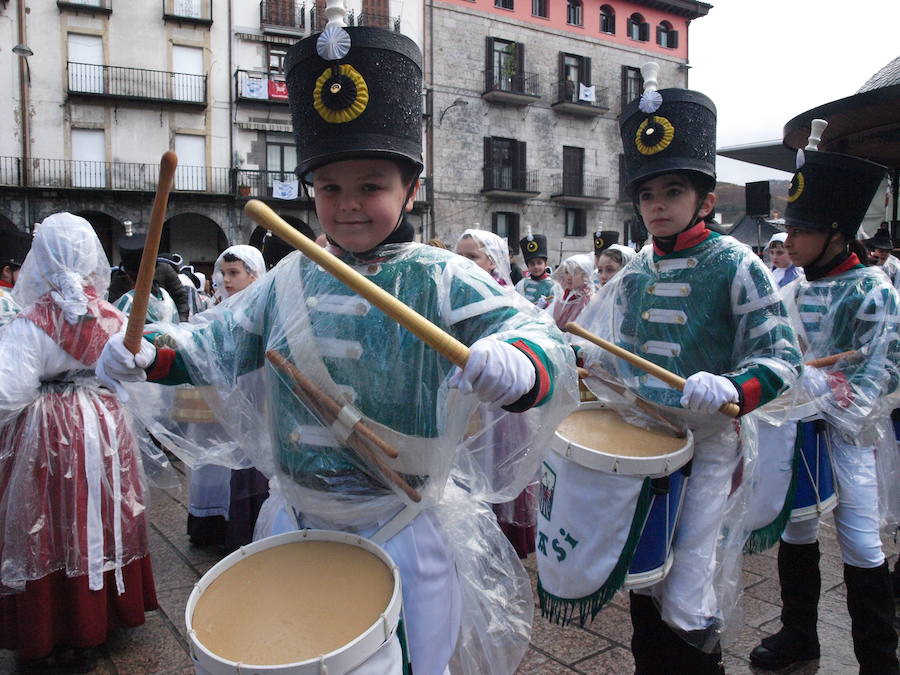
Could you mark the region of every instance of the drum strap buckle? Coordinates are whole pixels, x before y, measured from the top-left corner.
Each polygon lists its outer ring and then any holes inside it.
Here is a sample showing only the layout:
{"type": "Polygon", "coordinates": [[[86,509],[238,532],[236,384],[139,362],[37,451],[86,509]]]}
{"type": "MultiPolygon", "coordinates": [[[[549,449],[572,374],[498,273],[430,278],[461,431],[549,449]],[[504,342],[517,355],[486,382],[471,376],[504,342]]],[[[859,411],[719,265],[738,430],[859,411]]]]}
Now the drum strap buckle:
{"type": "Polygon", "coordinates": [[[404,505],[402,509],[397,513],[378,530],[367,538],[381,546],[402,530],[418,516],[421,511],[420,509],[404,505]]]}

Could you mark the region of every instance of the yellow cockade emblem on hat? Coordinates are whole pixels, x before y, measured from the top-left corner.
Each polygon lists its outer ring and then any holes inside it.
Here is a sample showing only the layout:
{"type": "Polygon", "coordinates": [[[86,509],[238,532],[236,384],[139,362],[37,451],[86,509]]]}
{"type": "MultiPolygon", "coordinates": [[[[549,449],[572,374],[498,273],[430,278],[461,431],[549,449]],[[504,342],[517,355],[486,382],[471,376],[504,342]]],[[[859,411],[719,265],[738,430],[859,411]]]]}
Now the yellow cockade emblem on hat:
{"type": "Polygon", "coordinates": [[[805,177],[801,172],[797,172],[794,177],[791,183],[787,200],[788,204],[797,200],[801,195],[805,187],[805,177]]]}
{"type": "Polygon", "coordinates": [[[341,64],[337,75],[331,66],[327,67],[316,81],[313,92],[313,107],[326,122],[338,124],[348,122],[357,118],[366,108],[369,98],[368,88],[364,78],[355,68],[347,64],[341,64]]]}
{"type": "Polygon", "coordinates": [[[532,240],[533,241],[529,241],[526,245],[526,249],[530,252],[533,252],[538,250],[539,246],[537,242],[532,240]]]}
{"type": "Polygon", "coordinates": [[[667,148],[675,137],[675,128],[667,118],[659,116],[650,116],[639,125],[635,135],[635,144],[639,152],[644,155],[653,155],[667,148]]]}

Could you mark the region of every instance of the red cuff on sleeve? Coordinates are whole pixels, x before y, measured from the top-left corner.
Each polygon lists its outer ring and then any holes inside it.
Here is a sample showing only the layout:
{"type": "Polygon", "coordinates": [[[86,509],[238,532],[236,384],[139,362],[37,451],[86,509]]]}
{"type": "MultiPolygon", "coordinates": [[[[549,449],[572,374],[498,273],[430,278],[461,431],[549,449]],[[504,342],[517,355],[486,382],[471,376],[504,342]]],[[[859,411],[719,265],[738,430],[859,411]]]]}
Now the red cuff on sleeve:
{"type": "Polygon", "coordinates": [[[551,390],[551,383],[549,374],[544,364],[537,354],[533,351],[525,341],[521,340],[517,340],[510,343],[525,354],[531,360],[536,372],[536,396],[529,407],[533,407],[538,405],[547,397],[551,390]]]}
{"type": "Polygon", "coordinates": [[[150,381],[161,380],[168,376],[176,357],[176,351],[170,348],[157,348],[156,359],[147,374],[147,379],[150,381]]]}
{"type": "Polygon", "coordinates": [[[745,414],[759,407],[762,395],[762,388],[759,378],[753,377],[740,384],[741,392],[741,399],[740,404],[741,410],[741,414],[745,414]]]}

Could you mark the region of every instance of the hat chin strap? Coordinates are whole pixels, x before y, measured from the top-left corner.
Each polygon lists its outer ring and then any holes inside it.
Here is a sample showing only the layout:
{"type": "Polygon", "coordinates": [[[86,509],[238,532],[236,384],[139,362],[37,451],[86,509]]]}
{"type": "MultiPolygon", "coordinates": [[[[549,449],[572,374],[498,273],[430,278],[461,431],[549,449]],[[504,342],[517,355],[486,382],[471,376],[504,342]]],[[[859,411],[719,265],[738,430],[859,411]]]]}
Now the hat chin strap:
{"type": "Polygon", "coordinates": [[[836,232],[832,231],[826,239],[819,253],[812,263],[810,263],[809,267],[817,267],[831,242],[833,237],[836,232]]]}

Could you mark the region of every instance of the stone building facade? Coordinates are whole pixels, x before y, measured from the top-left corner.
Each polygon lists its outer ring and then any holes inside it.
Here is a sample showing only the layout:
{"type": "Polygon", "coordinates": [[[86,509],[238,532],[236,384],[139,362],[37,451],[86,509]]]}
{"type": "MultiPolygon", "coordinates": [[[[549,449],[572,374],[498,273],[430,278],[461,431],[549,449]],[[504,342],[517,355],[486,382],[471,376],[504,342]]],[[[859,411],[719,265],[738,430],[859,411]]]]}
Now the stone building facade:
{"type": "Polygon", "coordinates": [[[710,5],[691,1],[586,2],[568,0],[429,0],[426,6],[426,60],[432,66],[426,76],[431,93],[431,169],[433,176],[433,232],[451,243],[467,227],[479,226],[509,237],[511,244],[530,229],[548,235],[552,264],[573,253],[592,251],[591,232],[597,229],[619,230],[627,241],[632,205],[621,193],[619,180],[621,148],[617,120],[624,104],[641,93],[640,66],[650,60],[660,63],[659,87],[687,86],[687,34],[691,20],[705,15],[710,5]]]}

